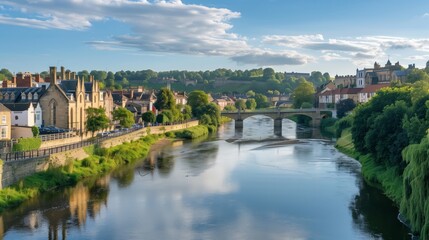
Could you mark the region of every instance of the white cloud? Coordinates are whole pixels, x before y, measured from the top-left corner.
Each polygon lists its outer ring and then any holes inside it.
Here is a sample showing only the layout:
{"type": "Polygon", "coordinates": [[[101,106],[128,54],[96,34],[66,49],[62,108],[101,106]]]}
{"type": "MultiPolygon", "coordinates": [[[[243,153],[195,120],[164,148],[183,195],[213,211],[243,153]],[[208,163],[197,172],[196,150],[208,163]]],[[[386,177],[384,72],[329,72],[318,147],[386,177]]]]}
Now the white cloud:
{"type": "Polygon", "coordinates": [[[424,18],[428,18],[429,17],[429,13],[425,13],[421,16],[424,18]]]}
{"type": "Polygon", "coordinates": [[[312,57],[305,55],[299,54],[295,52],[284,52],[261,51],[259,52],[247,53],[245,54],[231,57],[231,59],[239,63],[246,64],[254,64],[260,66],[265,66],[286,65],[303,65],[314,59],[312,57]]]}

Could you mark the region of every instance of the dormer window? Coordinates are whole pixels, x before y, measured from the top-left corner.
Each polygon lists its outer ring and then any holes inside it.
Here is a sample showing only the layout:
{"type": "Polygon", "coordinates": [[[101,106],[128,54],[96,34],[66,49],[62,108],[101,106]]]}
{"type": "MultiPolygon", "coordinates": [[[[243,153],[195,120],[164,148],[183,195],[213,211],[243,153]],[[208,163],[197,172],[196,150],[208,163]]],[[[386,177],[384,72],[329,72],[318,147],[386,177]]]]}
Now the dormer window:
{"type": "Polygon", "coordinates": [[[26,96],[25,93],[22,93],[21,95],[21,99],[24,100],[26,100],[26,96]]]}
{"type": "Polygon", "coordinates": [[[13,93],[11,93],[10,98],[12,100],[16,99],[15,98],[15,94],[13,93]]]}
{"type": "Polygon", "coordinates": [[[32,96],[33,97],[31,93],[28,94],[28,99],[31,100],[32,100],[32,96]]]}
{"type": "Polygon", "coordinates": [[[8,100],[9,98],[9,94],[7,92],[4,97],[5,100],[8,100]]]}
{"type": "Polygon", "coordinates": [[[38,98],[38,94],[36,92],[33,97],[36,101],[38,98]]]}

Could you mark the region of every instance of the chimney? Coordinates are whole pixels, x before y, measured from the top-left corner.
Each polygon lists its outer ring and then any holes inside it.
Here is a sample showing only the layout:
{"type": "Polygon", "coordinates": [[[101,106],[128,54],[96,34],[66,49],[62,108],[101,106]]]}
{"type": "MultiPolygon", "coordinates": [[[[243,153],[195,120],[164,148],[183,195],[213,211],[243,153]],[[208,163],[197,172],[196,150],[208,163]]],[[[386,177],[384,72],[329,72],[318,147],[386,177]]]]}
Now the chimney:
{"type": "Polygon", "coordinates": [[[12,83],[15,85],[17,81],[17,77],[15,76],[13,77],[12,78],[12,83]]]}
{"type": "Polygon", "coordinates": [[[51,66],[50,69],[50,83],[53,84],[57,84],[57,75],[56,68],[55,66],[51,66]]]}
{"type": "Polygon", "coordinates": [[[70,80],[71,79],[76,80],[76,72],[71,72],[70,80]]]}
{"type": "Polygon", "coordinates": [[[66,79],[65,70],[64,66],[61,66],[61,80],[65,80],[66,79]]]}
{"type": "Polygon", "coordinates": [[[69,80],[71,76],[71,74],[70,70],[66,70],[66,80],[69,80]]]}
{"type": "Polygon", "coordinates": [[[41,74],[36,74],[35,77],[35,82],[39,83],[41,78],[40,75],[41,74]]]}

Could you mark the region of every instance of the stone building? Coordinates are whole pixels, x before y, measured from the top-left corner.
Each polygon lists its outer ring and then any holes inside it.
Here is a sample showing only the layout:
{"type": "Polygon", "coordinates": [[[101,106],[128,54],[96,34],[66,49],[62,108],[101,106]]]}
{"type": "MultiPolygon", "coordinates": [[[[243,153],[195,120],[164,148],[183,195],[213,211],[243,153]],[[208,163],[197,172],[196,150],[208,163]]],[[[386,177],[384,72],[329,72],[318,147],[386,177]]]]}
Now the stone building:
{"type": "Polygon", "coordinates": [[[99,83],[90,76],[90,82],[85,82],[78,77],[76,78],[76,73],[65,72],[63,66],[61,69],[61,75],[59,79],[57,75],[56,67],[50,67],[50,78],[49,76],[50,85],[43,96],[40,98],[40,102],[43,114],[43,122],[45,126],[55,126],[60,128],[76,130],[81,132],[85,132],[85,128],[86,114],[85,110],[91,107],[96,108],[101,107],[105,108],[107,114],[110,119],[112,118],[111,113],[113,110],[113,99],[110,92],[105,92],[100,90],[99,83]]]}
{"type": "Polygon", "coordinates": [[[5,140],[10,140],[11,138],[11,111],[2,104],[0,104],[0,141],[5,140]]]}

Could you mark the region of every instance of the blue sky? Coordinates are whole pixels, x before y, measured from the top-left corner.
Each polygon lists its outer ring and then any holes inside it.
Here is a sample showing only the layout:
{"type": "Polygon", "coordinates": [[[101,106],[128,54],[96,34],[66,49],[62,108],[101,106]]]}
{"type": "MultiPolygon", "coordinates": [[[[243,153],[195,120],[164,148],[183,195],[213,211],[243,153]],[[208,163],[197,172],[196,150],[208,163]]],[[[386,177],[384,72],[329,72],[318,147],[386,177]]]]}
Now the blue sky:
{"type": "Polygon", "coordinates": [[[392,62],[398,61],[404,66],[413,63],[422,68],[429,58],[429,1],[369,0],[354,1],[336,0],[181,0],[0,0],[0,68],[7,68],[14,72],[24,71],[37,72],[47,70],[49,66],[64,66],[74,71],[86,70],[133,70],[152,69],[157,71],[168,70],[212,70],[217,68],[246,69],[261,67],[272,67],[277,71],[292,71],[309,72],[315,70],[337,74],[354,74],[356,68],[371,67],[374,61],[384,64],[389,57],[392,62]]]}

